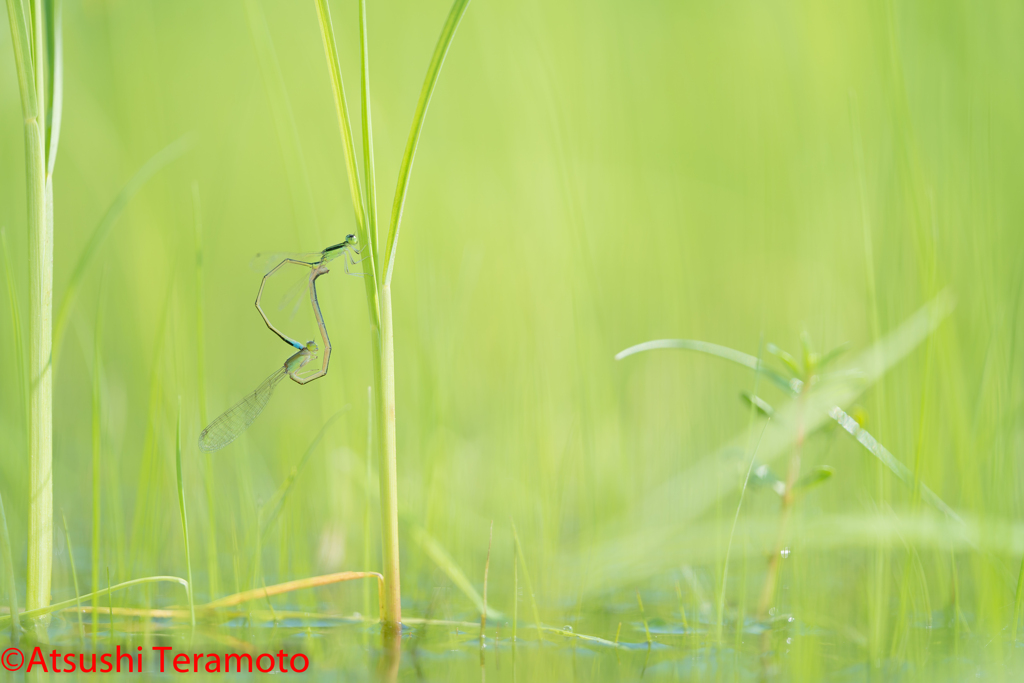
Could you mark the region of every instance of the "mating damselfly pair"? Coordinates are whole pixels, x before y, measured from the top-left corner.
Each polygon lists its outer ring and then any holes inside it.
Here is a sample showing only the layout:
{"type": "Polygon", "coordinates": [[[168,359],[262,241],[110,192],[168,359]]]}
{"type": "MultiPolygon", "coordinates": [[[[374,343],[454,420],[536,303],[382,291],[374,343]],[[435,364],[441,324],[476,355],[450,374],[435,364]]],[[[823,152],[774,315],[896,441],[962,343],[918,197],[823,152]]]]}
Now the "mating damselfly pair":
{"type": "Polygon", "coordinates": [[[356,234],[349,234],[343,242],[328,247],[319,253],[276,255],[262,259],[267,266],[254,304],[269,329],[285,342],[297,350],[272,374],[253,391],[210,423],[199,436],[199,448],[207,452],[219,450],[232,442],[254,421],[267,405],[277,385],[287,377],[302,386],[327,374],[332,347],[319,305],[316,288],[317,279],[330,271],[329,264],[341,257],[347,274],[349,265],[358,263],[354,255],[360,255],[356,234]],[[298,372],[314,358],[319,346],[311,340],[303,344],[287,336],[272,323],[261,306],[261,299],[268,279],[288,264],[310,268],[307,280],[310,300],[324,346],[321,367],[310,374],[302,375],[298,372]]]}

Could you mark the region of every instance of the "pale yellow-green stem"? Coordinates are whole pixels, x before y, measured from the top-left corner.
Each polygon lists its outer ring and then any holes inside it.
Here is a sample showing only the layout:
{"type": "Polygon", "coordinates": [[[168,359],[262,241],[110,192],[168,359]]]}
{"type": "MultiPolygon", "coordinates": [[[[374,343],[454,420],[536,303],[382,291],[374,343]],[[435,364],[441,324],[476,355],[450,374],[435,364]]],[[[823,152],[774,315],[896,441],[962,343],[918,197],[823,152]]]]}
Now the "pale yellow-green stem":
{"type": "Polygon", "coordinates": [[[34,101],[31,108],[24,106],[27,186],[28,190],[29,293],[29,520],[26,607],[28,611],[49,606],[51,581],[53,525],[52,481],[52,309],[53,223],[52,177],[47,174],[46,133],[46,36],[42,0],[35,0],[31,21],[34,101]]]}
{"type": "Polygon", "coordinates": [[[381,359],[382,377],[381,391],[383,424],[383,449],[381,454],[379,475],[382,506],[382,532],[386,603],[386,625],[390,627],[401,623],[398,522],[397,491],[397,465],[394,346],[390,285],[385,285],[381,291],[382,355],[381,359]]]}

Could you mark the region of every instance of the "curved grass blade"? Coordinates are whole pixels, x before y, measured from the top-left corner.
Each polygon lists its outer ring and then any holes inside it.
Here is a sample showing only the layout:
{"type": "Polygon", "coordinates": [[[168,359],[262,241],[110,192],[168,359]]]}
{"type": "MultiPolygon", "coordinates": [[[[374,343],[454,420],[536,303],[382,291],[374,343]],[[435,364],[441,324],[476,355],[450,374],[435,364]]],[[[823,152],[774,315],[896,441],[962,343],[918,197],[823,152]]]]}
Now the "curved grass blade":
{"type": "Polygon", "coordinates": [[[439,38],[428,69],[414,115],[413,121],[399,173],[385,253],[383,286],[388,286],[391,281],[400,226],[413,163],[423,125],[432,94],[452,40],[470,0],[455,0],[439,38]]]}
{"type": "Polygon", "coordinates": [[[275,388],[288,374],[283,366],[265,380],[253,391],[213,421],[204,429],[199,438],[199,449],[208,452],[219,450],[232,442],[254,421],[267,405],[275,388]]]}
{"type": "Polygon", "coordinates": [[[649,341],[629,347],[618,353],[614,356],[615,360],[621,360],[632,355],[647,351],[661,349],[678,349],[695,351],[724,359],[759,372],[767,377],[781,388],[789,393],[795,393],[796,389],[791,382],[780,375],[753,356],[731,348],[708,342],[698,340],[678,339],[663,339],[649,341]]]}
{"type": "MultiPolygon", "coordinates": [[[[21,612],[18,618],[35,618],[71,607],[91,599],[98,595],[108,595],[114,591],[149,583],[168,582],[180,584],[188,590],[189,582],[181,577],[158,575],[131,580],[111,586],[95,593],[91,593],[36,609],[21,612]]],[[[6,627],[11,615],[3,614],[0,618],[0,628],[6,627]]]]}
{"type": "MultiPolygon", "coordinates": [[[[929,336],[952,311],[953,301],[949,293],[943,292],[908,318],[905,322],[849,363],[845,368],[859,368],[859,373],[838,373],[842,379],[819,384],[805,395],[803,410],[803,425],[808,432],[818,428],[827,420],[834,419],[830,414],[834,407],[848,404],[860,395],[929,336]]],[[[735,463],[726,454],[742,451],[748,437],[743,433],[716,453],[705,457],[676,478],[666,481],[648,496],[645,502],[646,512],[661,516],[665,509],[672,509],[678,519],[692,519],[712,505],[725,492],[714,487],[700,487],[683,500],[677,495],[684,482],[729,480],[735,476],[735,463]]],[[[791,448],[797,437],[797,404],[791,402],[776,410],[775,429],[767,430],[760,452],[760,461],[768,464],[791,448]]],[[[726,359],[730,355],[698,349],[726,359]]],[[[728,349],[739,358],[747,355],[728,349]]],[[[712,344],[705,346],[723,349],[712,344]]],[[[649,348],[668,348],[663,345],[649,348]]],[[[881,461],[892,469],[891,464],[881,461]]],[[[756,359],[751,358],[756,368],[756,359]]]]}
{"type": "MultiPolygon", "coordinates": [[[[820,424],[826,416],[838,423],[905,484],[913,488],[914,474],[839,407],[858,395],[932,332],[952,310],[952,298],[944,291],[916,313],[898,329],[862,354],[859,360],[833,376],[844,380],[834,382],[834,386],[816,393],[812,402],[818,408],[814,424],[820,424]]],[[[673,348],[698,351],[734,362],[745,367],[769,373],[755,357],[720,345],[693,340],[655,340],[627,348],[614,356],[617,360],[647,350],[673,348]]],[[[922,483],[922,499],[953,520],[961,520],[953,509],[922,483]]],[[[789,432],[782,432],[770,444],[770,459],[786,448],[795,435],[789,432]]]]}
{"type": "Polygon", "coordinates": [[[55,319],[53,331],[53,355],[54,363],[58,359],[65,327],[84,275],[104,239],[109,233],[127,204],[148,180],[165,167],[178,158],[191,147],[191,136],[186,134],[176,140],[149,159],[135,174],[122,189],[107,210],[86,244],[72,272],[65,295],[55,319]]]}

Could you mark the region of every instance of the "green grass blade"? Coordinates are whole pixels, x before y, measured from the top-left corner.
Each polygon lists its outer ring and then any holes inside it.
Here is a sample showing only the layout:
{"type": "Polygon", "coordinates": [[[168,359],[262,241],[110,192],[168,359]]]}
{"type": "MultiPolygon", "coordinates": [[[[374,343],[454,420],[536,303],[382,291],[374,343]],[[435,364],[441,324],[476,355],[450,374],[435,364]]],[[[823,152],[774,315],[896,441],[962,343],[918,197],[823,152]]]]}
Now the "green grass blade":
{"type": "Polygon", "coordinates": [[[661,349],[678,349],[695,351],[727,360],[765,375],[781,388],[790,393],[794,393],[794,388],[790,381],[784,378],[753,356],[731,348],[708,342],[698,340],[676,339],[663,339],[645,342],[629,347],[618,353],[614,356],[615,360],[620,360],[642,352],[661,349]]]}
{"type": "Polygon", "coordinates": [[[361,63],[361,110],[364,164],[364,174],[366,186],[367,240],[363,248],[368,248],[367,258],[370,262],[370,271],[376,274],[378,258],[378,233],[372,123],[371,109],[366,0],[359,0],[361,63]]]}
{"type": "Polygon", "coordinates": [[[4,508],[2,494],[0,494],[0,562],[3,566],[6,582],[7,604],[13,617],[11,633],[12,644],[17,645],[19,641],[21,629],[17,598],[17,587],[15,579],[13,559],[8,527],[4,508]]]}
{"type": "Polygon", "coordinates": [[[61,511],[65,535],[65,540],[68,553],[68,560],[72,575],[75,594],[75,602],[78,614],[78,624],[80,640],[84,648],[85,643],[83,619],[82,620],[80,593],[79,584],[77,576],[77,572],[74,560],[72,544],[65,514],[61,511]]]}
{"type": "MultiPolygon", "coordinates": [[[[861,444],[902,481],[913,489],[915,485],[915,475],[838,407],[849,402],[874,383],[893,365],[929,336],[952,311],[953,303],[951,296],[943,292],[916,313],[899,328],[864,352],[847,369],[854,372],[838,373],[848,377],[848,381],[837,380],[833,386],[818,391],[809,402],[816,405],[815,421],[806,423],[807,429],[819,425],[827,417],[835,421],[858,440],[861,444]]],[[[748,368],[765,372],[764,366],[754,357],[727,347],[694,340],[656,340],[629,347],[615,356],[618,360],[648,350],[671,348],[697,351],[728,360],[748,368]]],[[[769,447],[769,459],[786,449],[796,434],[791,427],[773,435],[769,447]]],[[[952,519],[959,520],[959,516],[939,496],[922,484],[921,496],[924,500],[952,519]]],[[[782,424],[799,422],[783,418],[778,421],[782,424]]]]}
{"type": "MultiPolygon", "coordinates": [[[[102,439],[102,367],[103,285],[101,280],[99,301],[97,308],[94,335],[94,357],[92,391],[92,521],[91,548],[91,588],[94,593],[99,592],[99,563],[101,532],[101,489],[102,439]]],[[[93,599],[92,630],[96,631],[98,623],[98,597],[93,599]]]]}
{"type": "MultiPolygon", "coordinates": [[[[193,181],[192,187],[195,249],[196,300],[196,346],[197,384],[200,424],[207,425],[205,345],[204,285],[203,262],[203,233],[200,194],[198,182],[193,181]]],[[[219,594],[219,558],[216,527],[213,461],[211,455],[204,455],[204,485],[206,497],[207,523],[205,531],[208,579],[209,583],[209,599],[214,600],[219,594]]]]}
{"type": "MultiPolygon", "coordinates": [[[[410,523],[410,534],[414,542],[418,544],[432,561],[447,575],[452,582],[472,603],[478,612],[483,613],[486,608],[482,597],[475,589],[469,579],[443,546],[436,539],[420,526],[410,523]]],[[[503,615],[490,607],[489,612],[492,618],[502,619],[503,615]]]]}
{"type": "MultiPolygon", "coordinates": [[[[109,595],[113,592],[126,589],[134,586],[165,582],[175,583],[181,585],[188,591],[189,587],[188,581],[180,577],[160,575],[135,579],[111,586],[108,579],[108,588],[99,591],[98,595],[109,595]]],[[[87,600],[91,600],[96,594],[90,593],[76,598],[56,603],[40,608],[19,613],[21,618],[35,618],[74,606],[87,600]]],[[[0,615],[0,628],[6,627],[11,615],[0,615]]]]}
{"type": "Polygon", "coordinates": [[[384,268],[385,272],[383,284],[387,286],[391,281],[401,221],[412,168],[423,125],[431,97],[453,37],[468,6],[470,0],[455,0],[440,35],[423,84],[399,172],[385,252],[384,268]]]}
{"type": "Polygon", "coordinates": [[[345,155],[349,184],[360,239],[365,245],[369,240],[366,228],[366,218],[356,162],[352,132],[336,43],[333,25],[327,0],[315,0],[321,34],[327,59],[345,155]]]}
{"type": "Polygon", "coordinates": [[[52,88],[49,130],[47,140],[47,161],[46,170],[47,182],[51,183],[56,160],[61,127],[63,98],[63,51],[62,28],[62,0],[53,0],[52,10],[53,32],[53,47],[51,70],[52,70],[50,87],[52,88]]]}
{"type": "Polygon", "coordinates": [[[98,252],[100,246],[131,199],[154,175],[186,152],[192,145],[191,135],[186,134],[155,154],[140,168],[122,189],[109,207],[89,238],[71,274],[66,293],[56,316],[53,334],[53,356],[55,363],[59,356],[65,327],[86,271],[98,252]]]}
{"type": "Polygon", "coordinates": [[[177,487],[181,524],[185,548],[185,556],[187,568],[188,584],[187,590],[192,629],[195,627],[195,610],[192,586],[193,586],[188,529],[182,470],[181,453],[181,402],[179,396],[176,429],[176,441],[175,445],[176,463],[177,487]]]}
{"type": "Polygon", "coordinates": [[[540,619],[532,583],[522,548],[514,522],[511,522],[516,554],[520,563],[523,567],[523,575],[527,592],[529,596],[533,616],[539,639],[543,642],[543,626],[540,619]]]}
{"type": "MultiPolygon", "coordinates": [[[[781,455],[789,452],[798,437],[799,413],[803,416],[803,429],[810,433],[832,418],[829,414],[835,406],[848,405],[870,387],[886,372],[909,354],[937,328],[952,310],[952,298],[945,294],[940,294],[874,345],[866,349],[847,365],[847,369],[859,369],[856,373],[850,372],[843,374],[843,378],[821,383],[805,394],[801,405],[794,401],[777,409],[773,427],[766,431],[759,453],[761,462],[770,463],[781,455]]],[[[736,474],[731,459],[722,454],[743,450],[748,438],[745,432],[724,446],[718,452],[704,457],[681,474],[666,481],[650,492],[645,503],[645,510],[654,511],[662,505],[673,508],[678,519],[691,519],[701,513],[733,487],[718,488],[711,486],[695,488],[684,500],[679,498],[678,491],[687,485],[683,482],[735,480],[736,474]]],[[[655,520],[644,518],[633,522],[633,526],[655,524],[655,520]]]]}
{"type": "Polygon", "coordinates": [[[31,39],[28,26],[29,12],[26,12],[26,3],[21,0],[7,0],[9,24],[12,37],[12,43],[22,105],[23,114],[26,120],[36,116],[38,107],[36,96],[36,88],[31,39]]]}

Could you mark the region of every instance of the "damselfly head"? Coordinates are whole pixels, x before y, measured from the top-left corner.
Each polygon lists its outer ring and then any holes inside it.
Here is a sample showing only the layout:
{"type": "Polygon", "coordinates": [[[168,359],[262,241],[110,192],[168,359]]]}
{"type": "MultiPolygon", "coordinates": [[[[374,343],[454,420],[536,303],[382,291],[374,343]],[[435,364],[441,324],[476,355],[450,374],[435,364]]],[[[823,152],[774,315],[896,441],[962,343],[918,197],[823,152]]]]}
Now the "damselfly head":
{"type": "Polygon", "coordinates": [[[311,340],[306,343],[305,348],[307,351],[314,352],[318,351],[318,346],[314,340],[311,340]]]}
{"type": "Polygon", "coordinates": [[[358,244],[358,239],[356,234],[348,234],[345,241],[350,245],[354,245],[358,244]]]}

